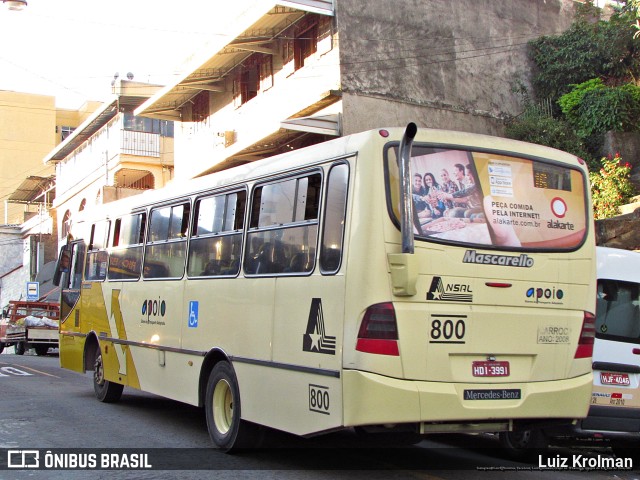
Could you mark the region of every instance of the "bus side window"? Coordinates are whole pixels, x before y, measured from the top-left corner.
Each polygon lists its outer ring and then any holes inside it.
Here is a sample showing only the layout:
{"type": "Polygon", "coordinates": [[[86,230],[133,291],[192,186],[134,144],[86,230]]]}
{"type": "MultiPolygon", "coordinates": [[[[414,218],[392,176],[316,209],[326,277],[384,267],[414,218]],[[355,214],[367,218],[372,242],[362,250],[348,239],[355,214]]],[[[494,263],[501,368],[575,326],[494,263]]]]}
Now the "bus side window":
{"type": "Polygon", "coordinates": [[[244,264],[244,273],[252,275],[295,274],[310,274],[315,266],[315,253],[317,244],[318,222],[322,177],[320,173],[312,173],[266,184],[255,188],[251,206],[250,230],[247,236],[244,264]]]}
{"type": "Polygon", "coordinates": [[[140,277],[142,260],[142,254],[144,238],[144,227],[146,219],[146,213],[137,213],[139,214],[130,215],[117,219],[114,223],[114,229],[113,242],[109,257],[108,276],[110,280],[136,280],[140,277]]]}
{"type": "Polygon", "coordinates": [[[68,287],[72,289],[79,289],[81,285],[82,281],[82,277],[83,265],[85,258],[85,246],[84,242],[79,242],[72,245],[71,270],[71,274],[69,279],[69,283],[68,287]]]}
{"type": "Polygon", "coordinates": [[[149,225],[149,234],[147,240],[143,269],[143,278],[170,278],[177,279],[183,277],[187,245],[187,232],[189,221],[190,204],[186,202],[170,206],[156,208],[151,211],[149,225]]]}
{"type": "Polygon", "coordinates": [[[324,220],[324,225],[322,236],[320,255],[320,266],[322,274],[334,274],[339,270],[341,263],[344,238],[344,230],[346,215],[346,206],[349,175],[349,169],[347,164],[338,164],[331,168],[328,178],[324,220]]]}
{"type": "Polygon", "coordinates": [[[239,269],[242,241],[242,235],[246,197],[246,190],[209,197],[205,197],[197,200],[192,231],[192,237],[189,248],[187,268],[187,276],[192,277],[223,276],[236,275],[239,269]]]}
{"type": "Polygon", "coordinates": [[[108,255],[105,249],[106,247],[110,223],[107,221],[100,221],[91,226],[91,235],[87,255],[85,270],[85,279],[92,281],[103,281],[106,277],[107,269],[108,255]]]}

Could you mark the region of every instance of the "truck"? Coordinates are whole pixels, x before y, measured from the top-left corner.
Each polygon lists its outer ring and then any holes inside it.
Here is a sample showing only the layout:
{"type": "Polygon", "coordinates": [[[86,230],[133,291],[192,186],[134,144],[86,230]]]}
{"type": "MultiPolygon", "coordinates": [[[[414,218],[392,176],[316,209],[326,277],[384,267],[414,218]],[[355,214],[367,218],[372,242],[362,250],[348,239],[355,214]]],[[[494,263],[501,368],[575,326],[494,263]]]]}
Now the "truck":
{"type": "Polygon", "coordinates": [[[10,301],[8,306],[3,309],[0,325],[0,354],[5,347],[14,346],[16,354],[22,355],[31,348],[35,349],[37,355],[44,355],[48,353],[49,348],[59,348],[59,328],[60,304],[53,302],[29,301],[10,301]]]}

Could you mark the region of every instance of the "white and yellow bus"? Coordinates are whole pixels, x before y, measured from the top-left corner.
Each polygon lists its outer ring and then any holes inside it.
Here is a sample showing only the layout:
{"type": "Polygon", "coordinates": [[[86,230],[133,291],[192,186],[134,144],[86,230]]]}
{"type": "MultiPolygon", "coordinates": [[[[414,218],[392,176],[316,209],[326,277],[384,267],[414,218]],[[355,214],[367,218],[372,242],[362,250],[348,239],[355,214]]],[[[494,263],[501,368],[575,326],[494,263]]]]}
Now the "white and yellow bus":
{"type": "Polygon", "coordinates": [[[405,129],[384,129],[348,136],[101,206],[72,226],[73,238],[60,255],[71,257],[70,272],[61,274],[62,308],[60,359],[62,367],[82,372],[93,369],[95,395],[105,403],[119,400],[124,385],[206,408],[207,425],[214,445],[227,450],[251,445],[258,425],[306,436],[354,426],[363,432],[508,432],[550,424],[572,422],[587,415],[592,387],[591,361],[595,318],[595,244],[586,166],[575,156],[541,146],[481,135],[416,128],[412,123],[405,129]]]}

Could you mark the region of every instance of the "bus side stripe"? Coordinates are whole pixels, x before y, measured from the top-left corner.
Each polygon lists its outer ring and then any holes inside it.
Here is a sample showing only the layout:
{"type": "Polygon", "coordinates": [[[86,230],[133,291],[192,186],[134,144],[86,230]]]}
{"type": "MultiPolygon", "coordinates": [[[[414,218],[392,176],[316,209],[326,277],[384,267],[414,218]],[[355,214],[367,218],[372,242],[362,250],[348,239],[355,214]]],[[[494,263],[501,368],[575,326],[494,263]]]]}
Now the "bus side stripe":
{"type": "MultiPolygon", "coordinates": [[[[323,369],[291,364],[234,356],[230,356],[230,361],[235,362],[263,366],[273,368],[312,374],[336,378],[340,378],[340,371],[323,369]]],[[[100,335],[101,340],[113,342],[113,343],[140,347],[199,356],[205,356],[209,352],[204,351],[190,350],[172,347],[168,347],[142,342],[138,342],[110,337],[104,335],[100,335]]]]}

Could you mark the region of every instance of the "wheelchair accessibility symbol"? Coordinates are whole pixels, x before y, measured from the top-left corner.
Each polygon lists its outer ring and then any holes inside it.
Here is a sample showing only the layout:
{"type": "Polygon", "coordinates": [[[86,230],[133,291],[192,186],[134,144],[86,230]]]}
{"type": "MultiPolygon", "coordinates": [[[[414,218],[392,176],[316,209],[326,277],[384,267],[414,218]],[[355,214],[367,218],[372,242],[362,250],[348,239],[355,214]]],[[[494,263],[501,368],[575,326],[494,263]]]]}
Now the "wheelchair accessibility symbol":
{"type": "Polygon", "coordinates": [[[189,304],[189,317],[188,324],[189,328],[194,328],[198,327],[198,301],[190,301],[189,304]]]}

